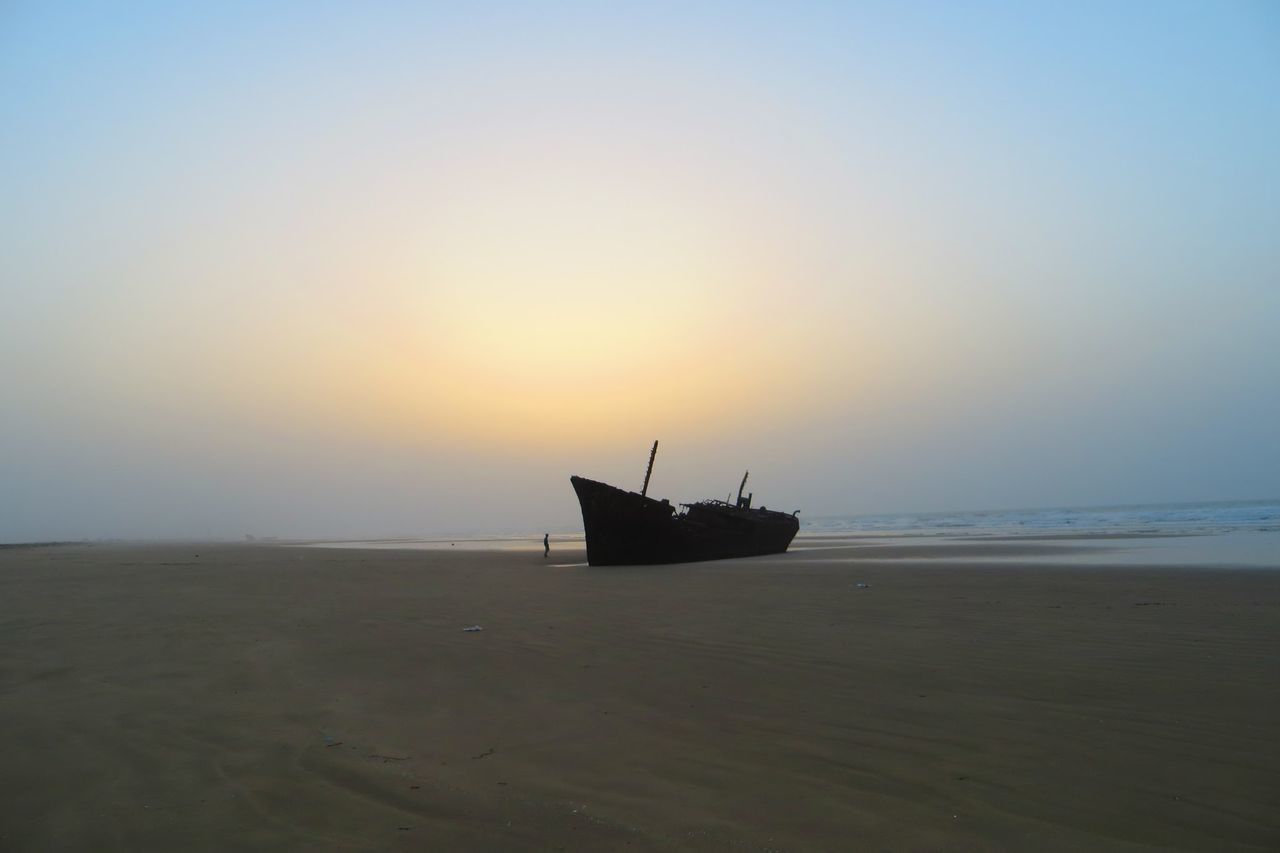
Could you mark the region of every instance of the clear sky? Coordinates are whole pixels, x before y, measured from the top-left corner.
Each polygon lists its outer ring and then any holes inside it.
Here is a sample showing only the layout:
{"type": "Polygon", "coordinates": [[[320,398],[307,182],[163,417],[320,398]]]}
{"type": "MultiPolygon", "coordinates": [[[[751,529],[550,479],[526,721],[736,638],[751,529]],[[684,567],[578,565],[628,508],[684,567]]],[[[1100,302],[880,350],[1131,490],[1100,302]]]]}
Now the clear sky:
{"type": "Polygon", "coordinates": [[[0,541],[99,536],[357,535],[570,529],[579,523],[571,472],[638,489],[651,439],[663,439],[651,491],[679,500],[729,493],[747,467],[759,501],[810,515],[1278,497],[1280,492],[1280,7],[1272,2],[1158,3],[274,3],[8,3],[0,8],[0,541]]]}

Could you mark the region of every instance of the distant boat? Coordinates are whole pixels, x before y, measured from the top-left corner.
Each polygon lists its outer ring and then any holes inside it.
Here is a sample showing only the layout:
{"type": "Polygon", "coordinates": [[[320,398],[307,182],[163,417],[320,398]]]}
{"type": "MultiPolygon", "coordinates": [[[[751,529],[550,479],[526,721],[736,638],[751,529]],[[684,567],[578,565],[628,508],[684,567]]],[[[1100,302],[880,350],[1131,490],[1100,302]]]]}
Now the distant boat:
{"type": "Polygon", "coordinates": [[[678,512],[669,501],[646,497],[658,443],[654,442],[641,493],[627,491],[604,483],[577,476],[570,478],[580,503],[584,524],[588,562],[593,566],[679,563],[784,553],[799,529],[798,514],[752,508],[752,495],[742,496],[748,475],[744,474],[735,503],[711,499],[680,505],[684,511],[678,512]]]}

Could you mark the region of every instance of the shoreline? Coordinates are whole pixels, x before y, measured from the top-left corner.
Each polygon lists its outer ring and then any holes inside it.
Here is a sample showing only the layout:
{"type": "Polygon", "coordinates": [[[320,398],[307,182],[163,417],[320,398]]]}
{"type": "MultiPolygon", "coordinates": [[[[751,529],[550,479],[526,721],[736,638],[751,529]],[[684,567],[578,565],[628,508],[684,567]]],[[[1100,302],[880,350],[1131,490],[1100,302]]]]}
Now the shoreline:
{"type": "MultiPolygon", "coordinates": [[[[785,556],[802,554],[818,559],[834,559],[832,552],[847,552],[847,559],[926,559],[968,563],[974,560],[1032,560],[1034,565],[1053,562],[1055,557],[1064,565],[1114,565],[1177,568],[1280,568],[1280,531],[1233,531],[1222,533],[1111,533],[1097,534],[1079,533],[976,536],[972,535],[798,534],[785,556]]],[[[287,544],[304,547],[349,550],[455,551],[460,550],[542,554],[541,539],[519,537],[499,538],[478,539],[396,539],[311,541],[287,544]],[[501,542],[507,547],[492,547],[501,542]]],[[[580,533],[552,541],[553,552],[571,551],[585,560],[585,547],[580,533]]]]}

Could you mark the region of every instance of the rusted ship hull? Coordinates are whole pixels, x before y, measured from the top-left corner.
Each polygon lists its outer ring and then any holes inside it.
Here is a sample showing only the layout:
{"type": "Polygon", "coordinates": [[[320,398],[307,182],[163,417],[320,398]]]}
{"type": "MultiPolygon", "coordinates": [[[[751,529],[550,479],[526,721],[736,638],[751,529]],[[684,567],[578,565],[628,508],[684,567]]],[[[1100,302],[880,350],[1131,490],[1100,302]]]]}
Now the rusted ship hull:
{"type": "Polygon", "coordinates": [[[798,531],[799,523],[795,515],[764,509],[745,508],[716,501],[707,501],[689,505],[684,513],[678,513],[670,503],[573,475],[570,479],[581,505],[589,564],[595,566],[679,563],[784,553],[798,531]]]}

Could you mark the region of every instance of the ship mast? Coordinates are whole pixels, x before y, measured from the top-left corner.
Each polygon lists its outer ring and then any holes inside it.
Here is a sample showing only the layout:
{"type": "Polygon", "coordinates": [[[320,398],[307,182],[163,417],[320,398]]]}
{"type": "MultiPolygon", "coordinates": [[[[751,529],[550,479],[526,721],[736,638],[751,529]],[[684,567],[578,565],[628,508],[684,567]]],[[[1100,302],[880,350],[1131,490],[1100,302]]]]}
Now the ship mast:
{"type": "Polygon", "coordinates": [[[647,489],[650,479],[658,445],[658,440],[655,440],[652,447],[645,476],[641,494],[644,497],[647,493],[647,489]]]}
{"type": "Polygon", "coordinates": [[[737,504],[740,508],[742,504],[742,494],[749,475],[749,470],[746,471],[740,485],[737,497],[737,504]]]}

